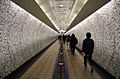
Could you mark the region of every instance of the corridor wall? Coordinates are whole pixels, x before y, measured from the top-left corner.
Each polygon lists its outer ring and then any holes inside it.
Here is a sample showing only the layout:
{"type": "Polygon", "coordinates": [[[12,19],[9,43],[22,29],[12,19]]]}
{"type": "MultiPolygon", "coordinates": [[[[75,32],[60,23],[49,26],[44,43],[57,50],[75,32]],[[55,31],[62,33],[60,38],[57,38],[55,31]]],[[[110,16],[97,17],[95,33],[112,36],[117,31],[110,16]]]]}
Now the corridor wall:
{"type": "Polygon", "coordinates": [[[81,22],[72,29],[65,34],[70,34],[74,33],[78,39],[79,40],[79,44],[77,46],[81,49],[82,49],[82,45],[83,39],[87,38],[86,37],[86,33],[90,31],[95,42],[94,54],[93,55],[93,60],[97,63],[107,71],[113,75],[114,76],[119,76],[120,78],[120,0],[111,0],[111,1],[98,10],[87,18],[81,22]]]}
{"type": "Polygon", "coordinates": [[[43,49],[54,41],[56,40],[56,36],[59,34],[53,30],[46,25],[42,22],[17,5],[11,1],[9,0],[0,0],[0,79],[3,79],[4,77],[12,72],[20,66],[31,58],[43,49]]]}

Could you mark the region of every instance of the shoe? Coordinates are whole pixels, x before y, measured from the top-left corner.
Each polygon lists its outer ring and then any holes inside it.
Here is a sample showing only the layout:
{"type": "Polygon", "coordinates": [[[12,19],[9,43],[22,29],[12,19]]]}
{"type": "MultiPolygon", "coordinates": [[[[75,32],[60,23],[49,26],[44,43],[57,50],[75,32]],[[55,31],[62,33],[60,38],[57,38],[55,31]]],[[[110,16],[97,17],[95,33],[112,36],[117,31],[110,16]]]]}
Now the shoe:
{"type": "Polygon", "coordinates": [[[91,74],[93,71],[93,67],[91,67],[91,74]]]}
{"type": "Polygon", "coordinates": [[[87,67],[87,63],[84,63],[84,67],[87,67]]]}
{"type": "Polygon", "coordinates": [[[87,70],[87,66],[84,66],[84,69],[87,70]]]}

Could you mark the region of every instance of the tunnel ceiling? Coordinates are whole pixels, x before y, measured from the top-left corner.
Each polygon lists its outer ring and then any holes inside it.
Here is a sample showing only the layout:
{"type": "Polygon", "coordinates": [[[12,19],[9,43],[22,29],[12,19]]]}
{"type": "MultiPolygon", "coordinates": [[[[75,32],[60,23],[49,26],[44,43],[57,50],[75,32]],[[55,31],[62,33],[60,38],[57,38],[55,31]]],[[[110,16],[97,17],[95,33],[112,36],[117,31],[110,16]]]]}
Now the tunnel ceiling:
{"type": "Polygon", "coordinates": [[[64,30],[67,31],[69,30],[79,23],[93,13],[108,2],[111,0],[11,0],[20,6],[40,20],[49,26],[56,31],[64,30]]]}

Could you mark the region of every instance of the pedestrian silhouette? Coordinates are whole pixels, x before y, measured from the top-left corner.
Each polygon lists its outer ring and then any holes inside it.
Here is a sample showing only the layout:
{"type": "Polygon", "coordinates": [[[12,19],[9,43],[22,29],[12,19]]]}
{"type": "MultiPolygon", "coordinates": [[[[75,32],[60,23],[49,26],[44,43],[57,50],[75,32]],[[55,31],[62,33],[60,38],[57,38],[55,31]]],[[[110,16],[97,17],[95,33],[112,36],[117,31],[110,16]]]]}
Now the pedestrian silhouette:
{"type": "Polygon", "coordinates": [[[92,56],[94,48],[94,41],[95,40],[91,39],[91,33],[89,32],[87,33],[86,34],[86,39],[83,40],[82,51],[83,51],[85,55],[84,56],[84,65],[86,68],[87,64],[87,58],[89,62],[91,67],[91,72],[93,72],[93,67],[92,56]]]}
{"type": "Polygon", "coordinates": [[[70,38],[70,42],[71,54],[74,55],[76,45],[78,42],[78,41],[74,34],[72,34],[72,36],[70,38]]]}
{"type": "Polygon", "coordinates": [[[67,44],[68,49],[70,46],[69,47],[70,41],[70,35],[67,35],[67,40],[66,38],[67,44]]]}
{"type": "Polygon", "coordinates": [[[59,34],[58,39],[61,40],[61,35],[60,36],[59,34]]]}
{"type": "Polygon", "coordinates": [[[63,43],[65,44],[66,39],[66,35],[63,35],[63,43]]]}

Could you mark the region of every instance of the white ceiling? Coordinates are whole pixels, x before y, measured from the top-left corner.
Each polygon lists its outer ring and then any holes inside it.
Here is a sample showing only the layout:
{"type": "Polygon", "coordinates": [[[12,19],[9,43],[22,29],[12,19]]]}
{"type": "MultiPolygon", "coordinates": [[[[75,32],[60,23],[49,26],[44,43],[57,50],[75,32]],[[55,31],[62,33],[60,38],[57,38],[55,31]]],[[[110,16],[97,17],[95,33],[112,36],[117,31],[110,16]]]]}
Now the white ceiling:
{"type": "Polygon", "coordinates": [[[36,2],[43,11],[53,24],[59,32],[61,30],[67,31],[66,30],[70,25],[75,18],[86,3],[88,0],[35,0],[36,2]]]}
{"type": "Polygon", "coordinates": [[[51,28],[58,32],[60,32],[60,30],[66,32],[71,29],[79,23],[89,16],[104,5],[110,1],[111,0],[11,0],[21,7],[37,18],[41,21],[43,22],[51,28]]]}

